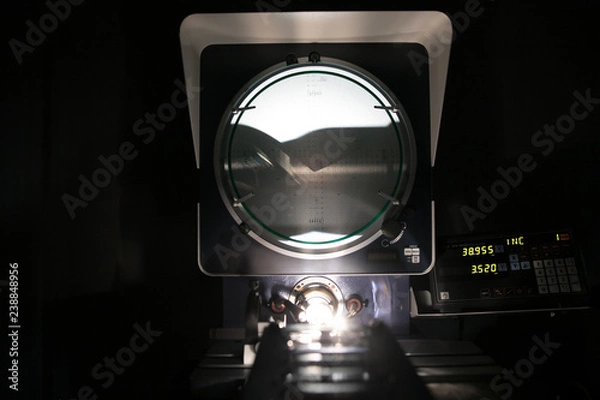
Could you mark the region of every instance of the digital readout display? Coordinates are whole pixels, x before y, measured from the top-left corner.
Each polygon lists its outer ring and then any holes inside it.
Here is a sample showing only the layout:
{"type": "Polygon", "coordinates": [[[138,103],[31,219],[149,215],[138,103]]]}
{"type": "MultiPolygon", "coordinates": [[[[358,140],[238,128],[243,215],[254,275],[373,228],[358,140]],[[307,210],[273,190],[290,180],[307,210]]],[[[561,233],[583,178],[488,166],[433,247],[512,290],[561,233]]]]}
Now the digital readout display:
{"type": "Polygon", "coordinates": [[[440,277],[480,276],[495,277],[507,276],[511,271],[523,271],[532,269],[532,257],[543,258],[545,252],[550,252],[564,246],[569,246],[570,237],[568,233],[560,233],[536,234],[530,237],[526,235],[513,235],[461,241],[446,242],[442,250],[438,271],[440,277]]]}
{"type": "MultiPolygon", "coordinates": [[[[495,256],[504,253],[505,249],[504,243],[494,245],[488,244],[490,245],[462,246],[462,257],[474,257],[487,256],[490,260],[495,256]]],[[[498,266],[498,262],[491,262],[477,263],[475,259],[470,265],[470,270],[472,275],[483,274],[491,274],[496,275],[499,273],[498,266]]],[[[524,236],[518,236],[516,237],[510,237],[506,238],[505,243],[507,247],[514,246],[524,246],[525,242],[524,236]]],[[[503,268],[505,264],[502,264],[501,271],[507,271],[509,268],[503,268]]]]}
{"type": "Polygon", "coordinates": [[[487,263],[483,264],[473,264],[471,267],[471,274],[497,274],[497,263],[487,263]]]}
{"type": "Polygon", "coordinates": [[[446,306],[450,304],[454,307],[462,301],[495,302],[496,305],[505,304],[505,300],[516,302],[526,299],[542,300],[554,296],[567,296],[586,293],[583,277],[580,273],[577,251],[571,233],[554,231],[544,233],[470,237],[454,237],[440,240],[437,250],[438,257],[434,271],[436,298],[446,306]]]}
{"type": "Polygon", "coordinates": [[[464,257],[471,256],[490,255],[494,255],[494,246],[490,245],[487,246],[483,245],[485,246],[473,246],[463,247],[462,250],[462,256],[464,257]]]}

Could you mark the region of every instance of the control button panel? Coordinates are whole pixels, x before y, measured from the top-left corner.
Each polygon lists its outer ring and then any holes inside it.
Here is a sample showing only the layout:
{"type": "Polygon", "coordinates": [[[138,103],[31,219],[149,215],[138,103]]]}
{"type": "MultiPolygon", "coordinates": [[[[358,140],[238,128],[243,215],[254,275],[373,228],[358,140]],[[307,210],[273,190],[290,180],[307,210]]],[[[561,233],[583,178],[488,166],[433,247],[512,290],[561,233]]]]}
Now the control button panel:
{"type": "Polygon", "coordinates": [[[581,303],[586,297],[585,270],[571,232],[566,231],[523,235],[515,235],[462,239],[452,239],[442,243],[443,248],[439,255],[433,275],[438,292],[447,292],[452,294],[446,299],[437,299],[443,303],[454,303],[475,301],[492,306],[496,304],[517,304],[521,299],[523,308],[537,303],[554,304],[581,303]]]}
{"type": "Polygon", "coordinates": [[[550,294],[562,293],[581,292],[582,288],[580,282],[579,272],[573,257],[562,258],[539,260],[534,260],[534,266],[537,265],[536,272],[538,291],[539,294],[550,294]],[[564,266],[569,265],[569,267],[564,266]]]}

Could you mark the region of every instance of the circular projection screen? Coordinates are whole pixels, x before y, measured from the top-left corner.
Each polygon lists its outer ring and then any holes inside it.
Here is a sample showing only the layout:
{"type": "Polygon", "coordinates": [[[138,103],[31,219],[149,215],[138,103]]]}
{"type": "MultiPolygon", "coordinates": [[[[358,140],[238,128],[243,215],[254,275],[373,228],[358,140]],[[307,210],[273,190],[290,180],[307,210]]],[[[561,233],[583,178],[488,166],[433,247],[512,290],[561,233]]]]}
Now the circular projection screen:
{"type": "Polygon", "coordinates": [[[215,171],[221,197],[240,228],[266,247],[284,254],[302,258],[328,258],[348,254],[365,246],[380,236],[382,223],[398,214],[410,193],[415,174],[416,154],[413,134],[409,120],[401,105],[385,86],[373,76],[357,67],[337,60],[276,65],[251,80],[233,100],[220,125],[215,148],[215,171]]]}

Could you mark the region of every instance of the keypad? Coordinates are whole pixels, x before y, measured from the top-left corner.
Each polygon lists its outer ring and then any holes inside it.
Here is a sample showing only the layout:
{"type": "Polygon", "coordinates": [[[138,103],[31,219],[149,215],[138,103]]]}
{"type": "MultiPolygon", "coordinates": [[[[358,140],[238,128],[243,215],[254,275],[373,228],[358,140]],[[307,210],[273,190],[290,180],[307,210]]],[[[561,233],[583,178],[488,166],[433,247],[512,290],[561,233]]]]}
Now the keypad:
{"type": "Polygon", "coordinates": [[[567,258],[550,258],[533,260],[532,263],[535,273],[537,286],[539,295],[540,294],[578,293],[582,291],[581,283],[579,277],[575,260],[572,256],[567,258]]]}
{"type": "Polygon", "coordinates": [[[581,264],[577,249],[569,234],[547,232],[533,235],[504,238],[490,238],[489,241],[450,243],[446,248],[452,250],[456,249],[469,258],[460,258],[461,266],[458,270],[458,259],[448,259],[448,266],[453,268],[456,261],[456,271],[444,268],[444,274],[440,274],[442,284],[454,289],[457,294],[454,299],[476,299],[485,300],[481,304],[527,304],[533,307],[555,305],[566,306],[586,300],[587,285],[585,281],[585,272],[581,264]],[[486,249],[486,254],[469,255],[464,251],[471,246],[478,246],[486,249]],[[471,279],[463,281],[458,276],[456,280],[445,277],[456,274],[469,274],[471,271],[471,279]],[[490,265],[486,271],[473,271],[473,265],[490,265]]]}

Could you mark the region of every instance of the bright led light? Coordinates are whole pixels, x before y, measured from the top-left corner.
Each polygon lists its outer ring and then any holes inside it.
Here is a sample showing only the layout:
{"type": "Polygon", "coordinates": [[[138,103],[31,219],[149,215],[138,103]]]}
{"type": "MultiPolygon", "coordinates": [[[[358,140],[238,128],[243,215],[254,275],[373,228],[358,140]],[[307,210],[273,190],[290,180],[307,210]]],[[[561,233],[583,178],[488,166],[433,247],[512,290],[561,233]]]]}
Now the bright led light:
{"type": "Polygon", "coordinates": [[[307,277],[296,283],[293,290],[290,294],[289,301],[299,306],[302,310],[299,314],[298,322],[306,322],[310,329],[315,329],[318,331],[324,328],[328,329],[342,327],[337,321],[342,315],[343,297],[339,288],[334,282],[325,277],[307,277]]]}
{"type": "Polygon", "coordinates": [[[306,322],[307,320],[307,313],[305,311],[301,311],[298,315],[298,320],[301,322],[306,322]]]}
{"type": "Polygon", "coordinates": [[[307,322],[314,325],[325,325],[329,324],[333,321],[334,317],[332,308],[328,305],[321,303],[313,303],[308,305],[305,311],[306,313],[307,322]]]}
{"type": "Polygon", "coordinates": [[[344,237],[346,235],[325,232],[315,231],[311,231],[309,232],[292,236],[290,238],[297,241],[315,243],[319,243],[332,241],[336,241],[344,237]]]}
{"type": "Polygon", "coordinates": [[[293,240],[280,240],[280,242],[297,248],[316,249],[325,249],[347,244],[357,240],[363,236],[361,235],[354,235],[346,237],[344,235],[318,231],[311,231],[298,235],[294,235],[289,238],[293,240]]]}
{"type": "Polygon", "coordinates": [[[348,319],[342,316],[338,316],[333,319],[331,326],[334,329],[330,332],[330,336],[333,337],[340,336],[344,330],[348,327],[347,320],[348,319]]]}

